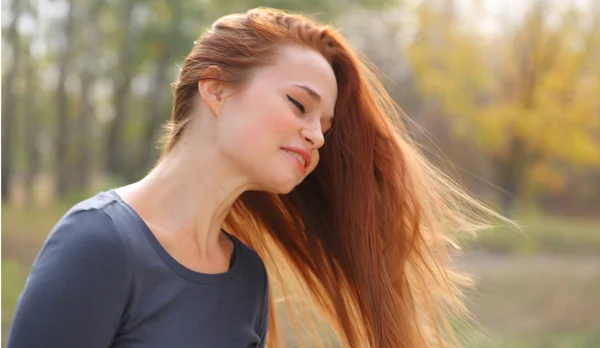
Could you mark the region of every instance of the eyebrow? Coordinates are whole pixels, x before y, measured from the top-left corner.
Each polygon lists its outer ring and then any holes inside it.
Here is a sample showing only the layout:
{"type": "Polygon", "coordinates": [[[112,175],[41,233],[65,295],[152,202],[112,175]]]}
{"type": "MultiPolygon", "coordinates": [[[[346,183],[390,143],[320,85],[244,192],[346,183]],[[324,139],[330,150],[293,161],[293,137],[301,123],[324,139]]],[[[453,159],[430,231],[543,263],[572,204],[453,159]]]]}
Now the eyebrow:
{"type": "Polygon", "coordinates": [[[322,98],[321,97],[318,93],[311,88],[307,86],[298,84],[294,84],[294,86],[304,89],[311,97],[319,102],[320,102],[322,98]]]}

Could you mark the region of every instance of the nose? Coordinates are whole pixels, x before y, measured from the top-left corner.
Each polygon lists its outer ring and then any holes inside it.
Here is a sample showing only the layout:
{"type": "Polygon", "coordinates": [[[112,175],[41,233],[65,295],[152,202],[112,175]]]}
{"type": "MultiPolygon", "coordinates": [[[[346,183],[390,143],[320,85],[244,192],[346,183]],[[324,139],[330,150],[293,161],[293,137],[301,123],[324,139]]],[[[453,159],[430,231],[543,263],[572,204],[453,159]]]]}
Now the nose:
{"type": "Polygon", "coordinates": [[[311,124],[304,127],[301,131],[301,135],[302,137],[311,149],[318,149],[323,146],[324,142],[324,137],[320,123],[321,122],[311,122],[311,124]]]}

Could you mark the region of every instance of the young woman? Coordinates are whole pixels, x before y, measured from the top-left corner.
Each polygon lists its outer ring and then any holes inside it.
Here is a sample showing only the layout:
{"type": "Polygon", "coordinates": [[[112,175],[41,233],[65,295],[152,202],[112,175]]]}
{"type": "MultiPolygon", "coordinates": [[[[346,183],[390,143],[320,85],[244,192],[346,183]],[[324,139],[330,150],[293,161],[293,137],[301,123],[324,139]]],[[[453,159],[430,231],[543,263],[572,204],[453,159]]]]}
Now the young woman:
{"type": "Polygon", "coordinates": [[[35,347],[157,347],[263,347],[268,340],[271,348],[278,344],[275,321],[273,281],[280,281],[283,295],[300,279],[300,287],[336,330],[344,347],[418,348],[440,346],[453,339],[448,324],[449,313],[464,313],[457,280],[447,264],[451,231],[472,232],[484,226],[488,217],[500,218],[463,192],[421,156],[402,127],[397,109],[372,71],[364,65],[339,33],[308,18],[272,9],[262,8],[220,18],[193,46],[176,81],[172,118],[166,130],[163,156],[153,170],[139,182],[99,194],[74,206],[56,225],[35,262],[18,305],[10,333],[8,348],[35,347]]]}

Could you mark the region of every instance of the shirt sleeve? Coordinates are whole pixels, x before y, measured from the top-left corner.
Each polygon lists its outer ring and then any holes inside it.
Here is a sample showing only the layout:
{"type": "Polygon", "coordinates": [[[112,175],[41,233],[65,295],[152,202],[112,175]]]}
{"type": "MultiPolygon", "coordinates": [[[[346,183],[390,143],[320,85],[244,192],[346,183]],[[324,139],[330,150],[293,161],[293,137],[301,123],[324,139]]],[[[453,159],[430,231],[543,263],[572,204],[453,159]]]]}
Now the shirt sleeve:
{"type": "Polygon", "coordinates": [[[260,341],[259,348],[264,348],[266,344],[266,339],[268,330],[269,298],[269,285],[267,273],[265,268],[265,278],[264,297],[261,315],[260,317],[259,328],[260,341]]]}
{"type": "Polygon", "coordinates": [[[128,298],[128,273],[130,269],[126,263],[125,245],[112,220],[104,211],[95,209],[69,213],[56,225],[38,255],[32,267],[24,289],[19,298],[8,339],[8,348],[42,347],[51,348],[69,348],[73,347],[106,348],[110,346],[119,327],[122,314],[128,298]]]}

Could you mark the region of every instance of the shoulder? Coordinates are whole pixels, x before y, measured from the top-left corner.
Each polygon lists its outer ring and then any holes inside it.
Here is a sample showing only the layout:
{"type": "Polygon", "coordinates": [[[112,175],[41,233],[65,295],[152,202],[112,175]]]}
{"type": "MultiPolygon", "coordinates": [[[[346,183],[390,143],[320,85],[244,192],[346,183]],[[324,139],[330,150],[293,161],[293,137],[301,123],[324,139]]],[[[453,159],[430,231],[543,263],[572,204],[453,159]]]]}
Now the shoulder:
{"type": "Polygon", "coordinates": [[[82,299],[90,294],[104,292],[124,303],[131,273],[129,255],[122,237],[111,218],[104,210],[105,207],[96,196],[72,207],[55,225],[38,254],[30,270],[26,288],[28,294],[35,297],[42,293],[59,302],[69,300],[64,296],[82,299]]]}
{"type": "Polygon", "coordinates": [[[104,210],[106,206],[105,198],[96,197],[74,205],[57,223],[48,237],[32,266],[24,288],[20,296],[14,318],[9,346],[30,347],[38,346],[57,347],[106,347],[110,344],[130,297],[131,281],[131,267],[128,267],[128,254],[125,249],[123,241],[110,216],[104,210]]]}
{"type": "Polygon", "coordinates": [[[245,244],[235,236],[230,235],[233,239],[236,247],[241,249],[239,254],[242,256],[242,261],[244,265],[246,272],[251,272],[255,276],[259,276],[262,278],[267,276],[266,268],[264,263],[262,259],[257,252],[245,244]]]}
{"type": "Polygon", "coordinates": [[[269,279],[265,265],[262,259],[257,252],[233,236],[236,247],[241,248],[240,252],[238,253],[241,257],[234,262],[239,262],[242,269],[241,276],[245,285],[245,288],[257,298],[261,298],[268,296],[269,288],[269,279]]]}
{"type": "Polygon", "coordinates": [[[50,233],[43,247],[42,252],[57,249],[63,252],[68,252],[72,258],[80,256],[87,258],[98,256],[107,259],[113,258],[122,259],[126,251],[123,237],[116,227],[108,208],[116,202],[109,197],[99,194],[93,197],[80,202],[73,206],[56,224],[50,233]]]}
{"type": "Polygon", "coordinates": [[[252,289],[248,292],[252,294],[252,300],[255,304],[256,318],[255,327],[260,338],[260,347],[264,347],[266,340],[267,329],[268,325],[269,299],[270,294],[268,274],[264,262],[257,252],[238,240],[236,244],[241,245],[242,253],[245,257],[243,261],[245,263],[244,268],[244,276],[247,282],[252,285],[252,289]]]}

